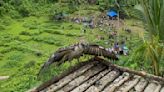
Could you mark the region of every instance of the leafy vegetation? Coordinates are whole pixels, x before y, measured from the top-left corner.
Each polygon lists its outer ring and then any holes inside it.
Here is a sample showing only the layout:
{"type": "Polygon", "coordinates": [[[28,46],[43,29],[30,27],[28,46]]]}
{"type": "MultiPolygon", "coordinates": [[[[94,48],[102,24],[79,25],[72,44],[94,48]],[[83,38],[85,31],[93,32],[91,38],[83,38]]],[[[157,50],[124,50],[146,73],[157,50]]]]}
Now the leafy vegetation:
{"type": "Polygon", "coordinates": [[[163,32],[162,28],[163,22],[162,24],[163,19],[161,19],[161,16],[164,14],[163,9],[163,1],[161,0],[157,0],[155,1],[151,0],[147,2],[146,0],[140,0],[140,2],[141,6],[138,9],[142,12],[144,16],[143,16],[145,20],[142,22],[146,23],[145,27],[148,32],[148,35],[145,35],[148,37],[143,37],[143,44],[139,46],[138,50],[136,50],[136,54],[137,52],[140,56],[139,57],[145,58],[141,60],[146,61],[148,62],[148,65],[145,66],[153,66],[149,69],[153,69],[152,70],[155,75],[163,75],[161,74],[162,70],[162,66],[160,66],[162,61],[163,61],[162,56],[163,58],[163,43],[159,42],[162,41],[163,41],[163,36],[161,35],[163,32]],[[143,55],[141,54],[144,53],[143,55]],[[145,38],[147,39],[144,39],[145,38]]]}
{"type": "MultiPolygon", "coordinates": [[[[99,16],[102,12],[114,7],[119,8],[119,12],[129,16],[123,21],[125,25],[117,29],[118,34],[117,41],[121,41],[127,38],[126,44],[130,51],[130,56],[121,56],[120,61],[115,62],[116,64],[131,68],[133,69],[145,71],[151,73],[162,76],[164,73],[163,60],[164,62],[163,37],[163,29],[162,31],[164,10],[163,5],[164,2],[161,0],[121,0],[123,1],[115,0],[94,0],[97,2],[89,3],[93,0],[0,0],[0,66],[0,76],[6,75],[11,77],[6,80],[0,81],[0,91],[5,92],[24,92],[35,86],[39,85],[43,82],[46,81],[54,76],[59,74],[69,68],[70,66],[68,62],[60,66],[56,67],[52,66],[48,69],[44,75],[37,78],[37,74],[41,66],[54,51],[61,47],[67,46],[84,40],[91,43],[95,43],[103,46],[107,48],[111,47],[115,41],[114,39],[109,39],[109,30],[108,32],[109,27],[104,27],[103,31],[100,31],[100,28],[96,28],[92,29],[86,28],[86,33],[82,33],[83,25],[71,22],[70,23],[70,18],[74,17],[89,16],[94,15],[94,17],[99,16]],[[124,29],[128,27],[128,28],[132,29],[132,33],[125,32],[124,29]],[[142,19],[145,25],[142,24],[140,20],[135,20],[139,18],[142,19]],[[98,36],[102,36],[103,40],[98,38],[98,36]],[[149,3],[144,3],[147,1],[149,3]]],[[[86,61],[90,56],[85,57],[80,57],[81,61],[86,61]]],[[[75,60],[72,61],[76,64],[78,62],[75,60]]],[[[110,28],[111,30],[115,29],[110,28]]]]}
{"type": "Polygon", "coordinates": [[[105,35],[105,33],[94,30],[95,34],[91,35],[88,39],[88,35],[90,35],[90,31],[89,31],[85,34],[81,33],[81,30],[78,30],[83,26],[72,23],[57,23],[60,25],[65,27],[64,29],[61,27],[52,22],[47,22],[48,18],[43,16],[39,18],[39,22],[38,26],[41,26],[39,27],[33,28],[29,28],[30,25],[30,27],[34,24],[31,24],[32,21],[38,19],[38,17],[32,17],[24,18],[20,20],[12,20],[11,24],[7,26],[5,26],[6,29],[1,32],[0,35],[1,35],[0,46],[1,60],[0,65],[1,69],[0,71],[0,75],[6,75],[10,76],[10,79],[4,81],[0,81],[1,87],[1,92],[19,91],[23,92],[39,84],[44,81],[49,79],[53,76],[58,74],[65,70],[69,67],[69,63],[67,63],[59,67],[52,67],[50,72],[48,73],[49,77],[44,77],[40,79],[42,80],[37,80],[36,76],[39,70],[42,63],[46,61],[53,52],[60,47],[67,46],[75,43],[79,41],[80,37],[83,37],[91,41],[94,39],[98,39],[94,36],[97,34],[105,35]],[[72,29],[69,28],[69,25],[72,25],[72,29]],[[26,27],[25,24],[29,24],[26,27]],[[78,29],[76,29],[77,27],[78,25],[78,29]]]}

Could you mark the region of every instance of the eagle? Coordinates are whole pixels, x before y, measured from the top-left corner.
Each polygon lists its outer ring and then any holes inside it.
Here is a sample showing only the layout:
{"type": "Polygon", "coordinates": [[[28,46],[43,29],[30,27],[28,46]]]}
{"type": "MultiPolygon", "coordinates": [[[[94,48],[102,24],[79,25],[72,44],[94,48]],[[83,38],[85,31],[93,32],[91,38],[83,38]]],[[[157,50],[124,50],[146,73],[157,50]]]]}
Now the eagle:
{"type": "Polygon", "coordinates": [[[77,43],[79,44],[75,44],[64,48],[59,48],[56,52],[51,55],[47,62],[44,63],[40,70],[38,74],[39,75],[41,71],[45,69],[51,65],[51,64],[56,63],[58,64],[56,65],[59,65],[67,61],[69,61],[69,62],[74,59],[77,59],[79,63],[79,58],[84,55],[91,55],[98,56],[102,56],[106,58],[112,59],[113,60],[117,60],[119,59],[117,55],[117,53],[116,55],[113,51],[109,51],[103,47],[95,44],[91,44],[77,43]]]}

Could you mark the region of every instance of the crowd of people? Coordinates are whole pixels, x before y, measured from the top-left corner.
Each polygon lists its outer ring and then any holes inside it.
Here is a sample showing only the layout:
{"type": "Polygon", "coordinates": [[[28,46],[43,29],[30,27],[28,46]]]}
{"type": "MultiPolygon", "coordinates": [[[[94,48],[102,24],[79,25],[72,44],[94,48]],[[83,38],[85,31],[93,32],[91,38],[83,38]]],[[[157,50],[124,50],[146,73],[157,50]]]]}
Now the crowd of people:
{"type": "Polygon", "coordinates": [[[123,40],[120,44],[117,42],[115,42],[113,47],[111,48],[109,48],[105,49],[111,52],[113,51],[114,53],[122,55],[126,55],[125,56],[129,54],[129,50],[127,46],[126,46],[124,41],[123,40]]]}
{"type": "Polygon", "coordinates": [[[115,52],[120,54],[127,55],[128,55],[128,49],[126,45],[125,46],[125,41],[123,41],[119,44],[118,42],[114,43],[114,47],[113,48],[115,52]]]}
{"type": "MultiPolygon", "coordinates": [[[[85,17],[75,17],[71,19],[72,21],[73,22],[78,24],[82,24],[83,25],[82,32],[85,33],[86,33],[87,29],[87,28],[91,28],[92,29],[96,27],[100,28],[101,29],[102,29],[102,30],[99,30],[101,31],[103,30],[104,27],[105,26],[109,26],[109,27],[112,31],[107,32],[109,33],[108,36],[109,34],[109,39],[114,39],[115,41],[114,45],[113,47],[108,49],[109,51],[113,51],[118,54],[128,55],[129,51],[126,45],[125,46],[125,41],[119,42],[121,43],[116,42],[117,34],[118,34],[116,30],[114,30],[113,26],[110,25],[114,25],[109,23],[110,22],[108,18],[103,15],[101,15],[101,17],[100,15],[98,19],[97,17],[95,21],[95,17],[92,16],[88,17],[83,16],[85,17]]],[[[97,35],[96,34],[96,38],[99,40],[104,40],[104,37],[97,35]]],[[[128,32],[130,31],[128,30],[127,30],[128,32]]]]}

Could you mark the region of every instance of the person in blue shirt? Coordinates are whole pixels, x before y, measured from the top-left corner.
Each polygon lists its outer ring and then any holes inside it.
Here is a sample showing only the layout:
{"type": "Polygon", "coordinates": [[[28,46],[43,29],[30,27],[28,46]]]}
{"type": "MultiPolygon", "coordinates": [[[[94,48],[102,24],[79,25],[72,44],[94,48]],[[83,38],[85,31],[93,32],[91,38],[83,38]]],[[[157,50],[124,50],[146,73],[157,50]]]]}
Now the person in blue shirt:
{"type": "Polygon", "coordinates": [[[121,44],[120,50],[120,54],[128,55],[128,49],[125,44],[125,41],[122,41],[121,44]]]}

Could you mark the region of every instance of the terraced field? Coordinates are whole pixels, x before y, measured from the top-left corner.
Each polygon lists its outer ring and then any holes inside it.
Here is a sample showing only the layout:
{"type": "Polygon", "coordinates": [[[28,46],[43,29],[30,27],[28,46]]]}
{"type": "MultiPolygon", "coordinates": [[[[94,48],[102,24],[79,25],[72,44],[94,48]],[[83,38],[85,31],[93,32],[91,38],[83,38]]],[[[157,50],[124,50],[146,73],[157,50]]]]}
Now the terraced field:
{"type": "MultiPolygon", "coordinates": [[[[0,72],[0,76],[9,76],[9,79],[2,81],[0,81],[0,88],[3,92],[7,92],[16,91],[23,92],[29,89],[34,86],[38,85],[53,77],[55,75],[57,75],[66,70],[70,67],[70,64],[66,62],[66,63],[58,67],[51,66],[51,68],[47,69],[44,74],[38,78],[37,76],[36,76],[41,66],[49,57],[49,56],[59,48],[74,44],[81,41],[85,41],[91,43],[95,43],[104,47],[109,48],[113,42],[113,40],[109,40],[108,37],[107,32],[103,31],[100,31],[100,28],[91,29],[87,28],[86,34],[81,31],[83,28],[82,24],[77,24],[70,22],[66,21],[62,22],[56,22],[51,20],[46,16],[38,17],[30,16],[32,17],[28,17],[15,20],[12,19],[7,17],[0,21],[0,72]],[[102,40],[98,37],[104,37],[104,40],[102,40]]],[[[128,44],[127,42],[128,47],[133,47],[135,38],[133,34],[135,34],[135,37],[140,31],[141,27],[136,26],[133,30],[132,34],[128,34],[125,32],[120,28],[119,33],[119,39],[121,40],[123,36],[123,38],[127,37],[128,39],[128,44]]],[[[132,21],[134,20],[126,20],[126,26],[129,26],[133,27],[135,26],[132,26],[133,22],[132,21]]],[[[87,60],[89,56],[85,57],[81,57],[81,61],[83,61],[87,60]]],[[[115,63],[121,64],[126,63],[121,60],[121,62],[117,62],[115,63]]],[[[74,64],[76,64],[78,60],[73,60],[74,64]]]]}
{"type": "Polygon", "coordinates": [[[85,40],[89,42],[94,42],[100,44],[104,43],[103,41],[99,40],[97,40],[96,35],[105,35],[105,33],[101,32],[100,32],[96,29],[92,30],[88,29],[87,33],[85,33],[85,34],[81,32],[82,26],[80,25],[68,22],[53,22],[48,19],[48,17],[29,17],[25,18],[16,20],[13,20],[9,18],[1,21],[0,34],[0,76],[10,76],[9,80],[0,81],[0,88],[2,92],[9,92],[14,91],[14,92],[18,91],[18,90],[23,92],[28,89],[34,86],[39,84],[43,81],[47,80],[53,76],[67,69],[70,66],[67,63],[57,68],[55,67],[49,72],[47,72],[49,76],[40,79],[43,79],[41,80],[37,80],[36,74],[37,74],[40,67],[54,51],[60,47],[69,46],[67,45],[73,44],[80,41],[81,40],[85,40]]]}

